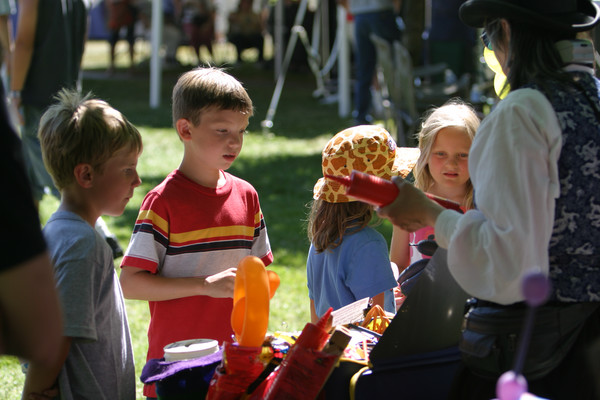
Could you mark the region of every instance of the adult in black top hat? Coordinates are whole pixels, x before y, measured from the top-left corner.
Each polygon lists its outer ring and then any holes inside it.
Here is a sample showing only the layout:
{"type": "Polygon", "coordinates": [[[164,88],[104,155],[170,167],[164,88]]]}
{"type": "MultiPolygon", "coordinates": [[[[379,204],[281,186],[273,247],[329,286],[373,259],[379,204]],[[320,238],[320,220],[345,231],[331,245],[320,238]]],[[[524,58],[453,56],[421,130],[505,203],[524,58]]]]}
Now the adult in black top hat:
{"type": "Polygon", "coordinates": [[[598,21],[599,15],[597,7],[593,2],[584,0],[468,0],[460,8],[460,18],[467,26],[482,28],[486,22],[496,18],[505,18],[511,21],[533,26],[548,30],[555,30],[573,32],[589,31],[598,21]]]}
{"type": "Polygon", "coordinates": [[[501,373],[515,368],[524,374],[532,394],[551,399],[599,399],[600,395],[596,382],[600,376],[589,364],[591,344],[600,340],[600,218],[596,218],[600,195],[600,81],[594,77],[594,51],[592,42],[578,38],[578,34],[592,29],[599,21],[600,9],[590,0],[468,0],[460,7],[459,16],[468,25],[484,29],[484,43],[495,55],[507,79],[505,88],[508,93],[482,122],[469,152],[469,169],[474,189],[476,209],[462,215],[443,209],[411,185],[399,179],[395,180],[400,193],[392,204],[378,212],[403,229],[413,231],[425,226],[434,226],[438,245],[448,249],[448,268],[458,284],[478,301],[467,314],[461,347],[465,366],[456,377],[452,399],[487,399],[497,398],[496,383],[501,373]],[[537,308],[532,340],[522,369],[515,366],[513,358],[526,308],[521,282],[533,271],[542,272],[552,283],[548,302],[537,308]],[[488,361],[488,370],[475,363],[488,361]],[[474,315],[480,316],[479,326],[475,326],[474,315]]]}
{"type": "Polygon", "coordinates": [[[525,84],[534,82],[543,85],[548,78],[570,78],[563,73],[564,62],[554,44],[561,40],[575,39],[577,33],[591,30],[600,20],[600,11],[597,5],[589,0],[468,0],[460,7],[459,16],[464,23],[473,27],[484,28],[484,37],[488,41],[487,45],[492,47],[503,68],[512,89],[517,89],[525,84]]]}

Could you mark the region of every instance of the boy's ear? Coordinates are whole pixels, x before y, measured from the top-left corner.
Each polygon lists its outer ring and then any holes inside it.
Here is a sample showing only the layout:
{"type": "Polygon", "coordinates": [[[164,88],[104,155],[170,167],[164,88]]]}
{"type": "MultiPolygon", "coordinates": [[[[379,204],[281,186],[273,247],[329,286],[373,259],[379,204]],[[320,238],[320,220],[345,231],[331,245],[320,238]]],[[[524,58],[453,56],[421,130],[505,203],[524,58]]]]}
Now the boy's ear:
{"type": "Polygon", "coordinates": [[[84,188],[88,188],[92,187],[93,181],[93,167],[89,164],[83,163],[75,166],[74,173],[75,179],[79,186],[84,188]]]}
{"type": "Polygon", "coordinates": [[[183,118],[176,120],[176,129],[181,140],[186,141],[184,140],[189,140],[191,137],[191,124],[189,120],[183,118]]]}

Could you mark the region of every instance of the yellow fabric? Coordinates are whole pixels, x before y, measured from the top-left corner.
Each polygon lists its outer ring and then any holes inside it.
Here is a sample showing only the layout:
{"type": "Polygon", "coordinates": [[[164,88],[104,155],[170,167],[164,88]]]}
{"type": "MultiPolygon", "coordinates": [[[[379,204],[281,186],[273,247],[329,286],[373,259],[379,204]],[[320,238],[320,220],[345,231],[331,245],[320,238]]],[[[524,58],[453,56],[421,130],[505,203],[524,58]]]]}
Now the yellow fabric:
{"type": "Polygon", "coordinates": [[[510,92],[510,86],[508,85],[504,86],[507,78],[503,71],[501,66],[496,57],[494,51],[490,50],[486,47],[484,49],[484,58],[488,67],[495,73],[494,84],[494,88],[496,93],[501,100],[510,92]],[[504,88],[504,91],[501,90],[504,88]]]}

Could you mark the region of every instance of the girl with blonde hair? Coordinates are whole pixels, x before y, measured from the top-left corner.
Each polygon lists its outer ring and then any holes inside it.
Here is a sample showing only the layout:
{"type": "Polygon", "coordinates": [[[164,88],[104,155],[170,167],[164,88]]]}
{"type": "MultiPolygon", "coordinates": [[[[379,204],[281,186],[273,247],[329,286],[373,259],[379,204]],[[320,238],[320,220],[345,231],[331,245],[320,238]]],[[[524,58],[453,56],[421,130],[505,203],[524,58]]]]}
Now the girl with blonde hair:
{"type": "MultiPolygon", "coordinates": [[[[481,121],[471,106],[459,100],[453,99],[438,108],[431,109],[425,116],[421,129],[417,135],[419,143],[420,155],[413,171],[416,187],[424,191],[459,203],[464,211],[473,208],[473,190],[468,169],[468,159],[469,151],[472,141],[481,121]]],[[[433,227],[425,227],[416,232],[412,233],[402,230],[399,226],[394,226],[390,255],[391,261],[396,263],[400,271],[424,257],[414,247],[422,240],[431,239],[434,233],[433,227]]]]}

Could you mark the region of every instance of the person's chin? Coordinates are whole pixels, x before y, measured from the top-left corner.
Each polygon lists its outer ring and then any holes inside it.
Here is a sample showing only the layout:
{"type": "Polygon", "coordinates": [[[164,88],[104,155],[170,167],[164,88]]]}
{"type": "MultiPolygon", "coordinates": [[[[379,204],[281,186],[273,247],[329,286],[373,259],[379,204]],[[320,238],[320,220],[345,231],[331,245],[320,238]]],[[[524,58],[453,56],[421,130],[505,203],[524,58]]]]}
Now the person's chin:
{"type": "Polygon", "coordinates": [[[221,169],[224,170],[230,169],[228,168],[231,167],[234,162],[236,158],[232,158],[230,159],[225,159],[225,162],[223,164],[221,169]]]}
{"type": "Polygon", "coordinates": [[[129,199],[125,199],[122,204],[104,213],[103,215],[105,215],[113,217],[117,217],[122,215],[129,201],[129,199]]]}

